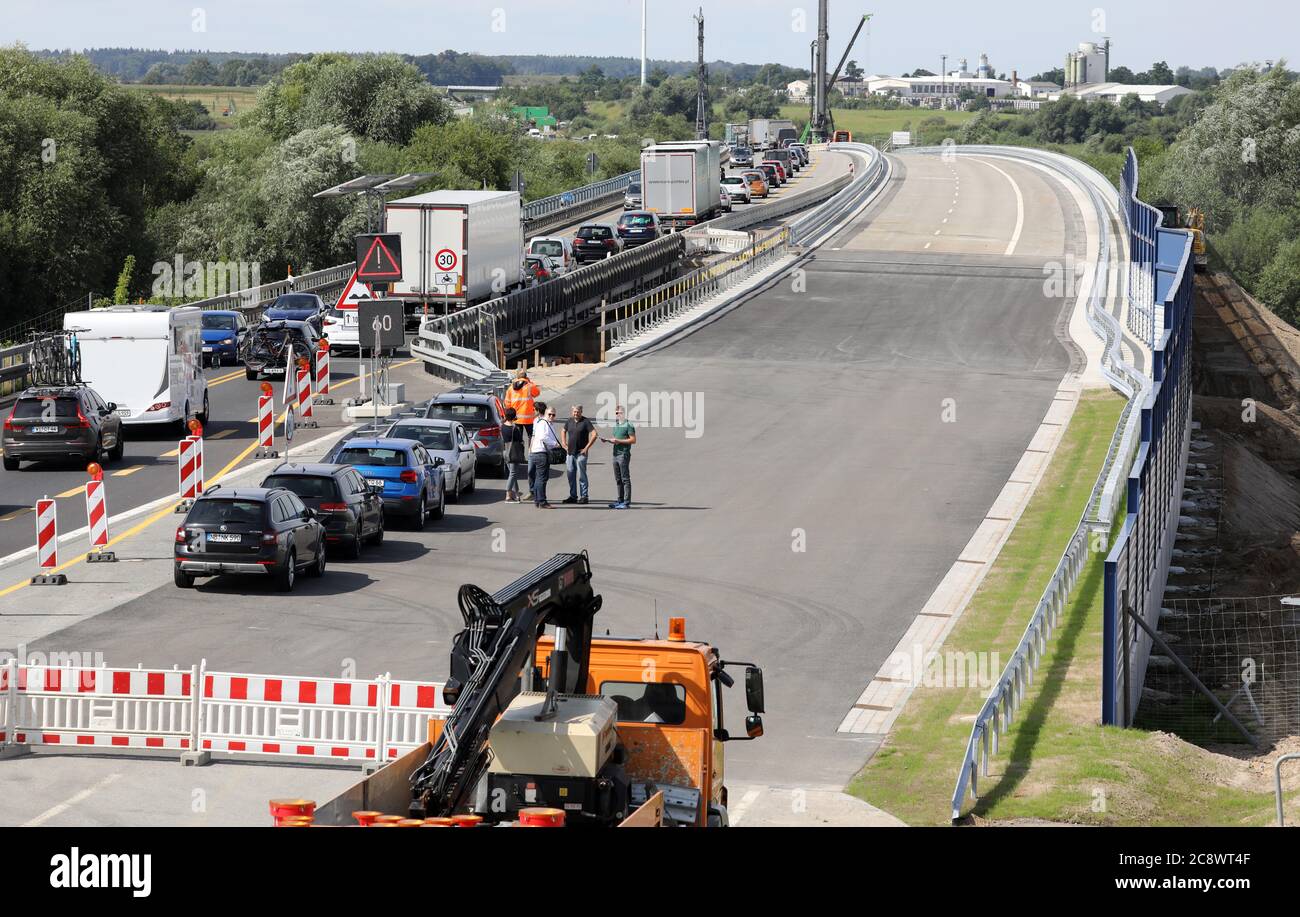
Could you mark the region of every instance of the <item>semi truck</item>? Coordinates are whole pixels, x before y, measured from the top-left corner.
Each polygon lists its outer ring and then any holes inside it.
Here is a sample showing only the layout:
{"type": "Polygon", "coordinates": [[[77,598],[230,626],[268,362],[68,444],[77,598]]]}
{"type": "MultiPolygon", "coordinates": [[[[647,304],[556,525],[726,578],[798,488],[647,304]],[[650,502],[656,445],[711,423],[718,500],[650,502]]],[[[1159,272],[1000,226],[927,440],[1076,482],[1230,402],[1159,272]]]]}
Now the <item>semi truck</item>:
{"type": "Polygon", "coordinates": [[[750,146],[755,149],[767,149],[779,146],[782,139],[797,139],[798,135],[794,122],[788,119],[778,119],[756,118],[749,121],[750,146]]]}
{"type": "Polygon", "coordinates": [[[764,694],[762,670],[752,663],[726,660],[713,644],[687,639],[685,618],[670,618],[667,638],[594,636],[594,617],[604,604],[593,588],[590,561],[585,552],[558,554],[492,595],[469,583],[459,588],[458,603],[465,627],[453,639],[449,675],[442,692],[452,712],[428,721],[428,741],[314,810],[316,825],[354,824],[353,812],[375,812],[421,819],[473,815],[490,824],[516,824],[525,809],[540,807],[562,811],[565,826],[609,827],[631,825],[722,827],[728,824],[723,745],[763,735],[764,694]],[[723,713],[724,693],[735,685],[742,668],[747,712],[742,733],[728,731],[723,713]]]}
{"type": "Polygon", "coordinates": [[[443,313],[482,303],[523,286],[524,237],[522,228],[520,195],[513,191],[476,191],[442,190],[391,201],[385,206],[386,230],[402,236],[403,279],[394,283],[389,295],[406,302],[408,319],[432,312],[443,313]]]}
{"type": "Polygon", "coordinates": [[[680,141],[654,144],[642,151],[641,164],[642,208],[657,214],[661,223],[672,229],[683,229],[714,218],[720,210],[720,186],[723,168],[722,145],[717,141],[680,141]]]}

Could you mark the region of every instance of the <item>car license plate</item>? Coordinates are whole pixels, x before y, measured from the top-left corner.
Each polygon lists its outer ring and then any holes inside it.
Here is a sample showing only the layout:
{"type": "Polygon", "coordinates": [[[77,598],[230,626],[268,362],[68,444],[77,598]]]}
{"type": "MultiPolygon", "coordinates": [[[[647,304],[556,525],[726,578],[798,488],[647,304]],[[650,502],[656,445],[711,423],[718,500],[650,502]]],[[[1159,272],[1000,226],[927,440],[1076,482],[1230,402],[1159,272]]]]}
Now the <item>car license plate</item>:
{"type": "Polygon", "coordinates": [[[384,487],[386,485],[386,481],[382,479],[367,479],[367,483],[372,486],[384,487]]]}
{"type": "Polygon", "coordinates": [[[32,433],[39,434],[54,434],[59,432],[61,428],[58,426],[36,426],[30,429],[32,433]]]}
{"type": "Polygon", "coordinates": [[[218,543],[239,543],[242,537],[238,534],[213,533],[209,533],[207,537],[209,542],[218,543]]]}
{"type": "Polygon", "coordinates": [[[118,417],[123,418],[127,418],[133,415],[130,409],[119,408],[115,413],[118,417]]]}

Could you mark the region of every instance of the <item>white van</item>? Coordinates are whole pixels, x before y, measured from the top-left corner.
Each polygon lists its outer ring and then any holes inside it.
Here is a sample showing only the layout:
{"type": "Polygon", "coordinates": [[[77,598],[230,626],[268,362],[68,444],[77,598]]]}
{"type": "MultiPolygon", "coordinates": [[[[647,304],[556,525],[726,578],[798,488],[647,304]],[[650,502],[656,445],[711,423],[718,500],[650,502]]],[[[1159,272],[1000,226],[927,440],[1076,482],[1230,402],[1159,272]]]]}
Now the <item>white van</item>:
{"type": "Polygon", "coordinates": [[[80,352],[82,378],[106,401],[115,402],[124,425],[175,423],[184,428],[191,416],[207,424],[209,413],[207,381],[202,372],[202,310],[189,307],[114,306],[110,308],[64,314],[64,330],[75,331],[80,352]]]}

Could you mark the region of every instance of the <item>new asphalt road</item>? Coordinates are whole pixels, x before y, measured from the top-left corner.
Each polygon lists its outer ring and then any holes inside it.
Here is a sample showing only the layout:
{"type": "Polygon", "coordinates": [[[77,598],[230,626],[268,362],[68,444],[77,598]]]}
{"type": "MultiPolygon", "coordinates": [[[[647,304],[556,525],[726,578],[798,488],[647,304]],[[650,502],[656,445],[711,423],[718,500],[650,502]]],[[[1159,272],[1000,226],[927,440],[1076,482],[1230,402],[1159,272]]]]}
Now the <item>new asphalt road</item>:
{"type": "MultiPolygon", "coordinates": [[[[911,157],[900,160],[887,195],[789,275],[682,339],[588,376],[558,399],[562,416],[574,402],[603,419],[618,399],[627,402],[639,429],[632,465],[635,507],[626,513],[605,508],[615,493],[606,445],[593,454],[590,505],[544,509],[501,503],[502,482],[481,480],[479,490],[424,533],[392,531],[386,544],[355,562],[335,561],[323,581],[305,580],[288,596],[246,580],[215,581],[183,596],[169,582],[119,607],[32,642],[32,648],[101,650],[110,665],[188,666],[200,658],[225,671],[331,675],[351,664],[363,678],[386,670],[398,678],[443,679],[450,640],[460,624],[454,593],[463,582],[494,590],[557,551],[589,550],[603,606],[597,628],[619,634],[665,632],[668,615],[686,615],[688,637],[714,642],[725,658],[753,660],[766,668],[767,736],[727,747],[728,782],[816,787],[842,786],[860,767],[878,740],[836,733],[836,727],[915,617],[994,501],[1033,435],[1071,359],[1056,333],[1065,302],[1044,294],[1043,265],[1082,252],[1082,224],[1073,203],[1037,171],[1011,163],[911,157]]],[[[743,691],[730,691],[728,720],[733,729],[743,716],[743,691]]],[[[158,552],[169,550],[170,528],[159,526],[158,552]]],[[[558,477],[550,486],[554,503],[568,490],[558,477]]],[[[5,821],[32,817],[10,805],[5,821]]],[[[77,823],[75,806],[56,821],[77,823]]],[[[88,766],[82,785],[99,780],[88,766]]]]}

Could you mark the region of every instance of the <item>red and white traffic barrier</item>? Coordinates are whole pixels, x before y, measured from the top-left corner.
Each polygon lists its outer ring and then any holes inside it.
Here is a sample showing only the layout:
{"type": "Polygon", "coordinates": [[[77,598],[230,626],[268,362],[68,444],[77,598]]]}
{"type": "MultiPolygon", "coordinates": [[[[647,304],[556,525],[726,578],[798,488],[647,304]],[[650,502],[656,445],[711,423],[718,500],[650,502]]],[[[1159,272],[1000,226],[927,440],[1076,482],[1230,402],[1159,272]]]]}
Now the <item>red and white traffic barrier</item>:
{"type": "Polygon", "coordinates": [[[190,436],[178,441],[178,464],[179,496],[182,503],[178,511],[184,511],[192,501],[202,494],[204,487],[202,460],[203,456],[202,437],[190,436]]]}
{"type": "Polygon", "coordinates": [[[187,670],[120,670],[107,668],[27,666],[12,658],[0,668],[0,738],[21,745],[90,746],[102,751],[148,748],[179,750],[187,762],[204,763],[211,755],[248,756],[353,764],[391,760],[426,742],[429,719],[447,717],[451,712],[442,695],[442,684],[393,681],[386,676],[369,681],[207,672],[205,663],[187,670]]]}
{"type": "Polygon", "coordinates": [[[52,572],[58,566],[57,553],[58,534],[57,525],[57,508],[55,500],[48,497],[37,499],[35,516],[36,520],[37,556],[38,568],[41,572],[31,577],[30,585],[63,585],[67,583],[67,575],[52,572]]]}
{"type": "Polygon", "coordinates": [[[313,402],[311,373],[309,368],[300,368],[297,372],[297,396],[298,410],[296,420],[299,425],[305,427],[316,427],[317,425],[313,418],[312,403],[313,402]]]}
{"type": "Polygon", "coordinates": [[[102,480],[102,472],[101,478],[87,482],[85,489],[85,495],[90,551],[87,555],[87,562],[112,562],[116,560],[115,555],[107,550],[109,539],[106,486],[102,480]]]}
{"type": "Polygon", "coordinates": [[[333,404],[333,399],[329,397],[330,359],[330,352],[328,342],[323,339],[317,353],[315,388],[314,400],[322,404],[333,404]]]}
{"type": "Polygon", "coordinates": [[[258,421],[258,449],[259,457],[272,457],[276,455],[274,447],[274,397],[270,394],[263,394],[258,397],[257,417],[258,421]]]}

